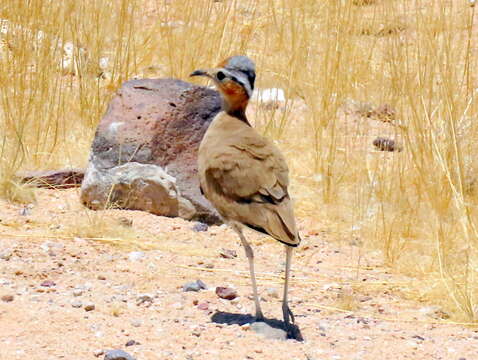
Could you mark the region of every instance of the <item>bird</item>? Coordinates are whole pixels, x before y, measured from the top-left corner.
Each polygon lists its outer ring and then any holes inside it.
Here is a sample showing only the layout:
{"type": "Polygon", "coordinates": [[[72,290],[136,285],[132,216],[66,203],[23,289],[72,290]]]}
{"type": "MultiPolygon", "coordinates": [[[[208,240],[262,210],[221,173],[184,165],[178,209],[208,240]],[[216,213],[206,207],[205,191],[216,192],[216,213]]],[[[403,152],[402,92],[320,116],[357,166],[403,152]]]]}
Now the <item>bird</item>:
{"type": "Polygon", "coordinates": [[[222,100],[221,110],[214,118],[205,133],[198,150],[198,173],[201,192],[216,209],[226,224],[236,232],[244,248],[248,259],[255,307],[255,321],[265,321],[258,295],[254,269],[254,252],[242,231],[246,228],[268,235],[284,245],[286,258],[284,288],[282,303],[282,310],[285,328],[289,334],[293,329],[291,323],[295,323],[294,316],[288,305],[288,293],[293,249],[299,245],[301,240],[295,221],[292,202],[288,190],[289,181],[288,168],[285,158],[273,142],[259,134],[251,125],[246,116],[246,109],[253,92],[256,75],[254,62],[248,57],[243,55],[236,55],[226,59],[214,68],[194,70],[189,76],[202,76],[211,79],[220,93],[222,100]]]}

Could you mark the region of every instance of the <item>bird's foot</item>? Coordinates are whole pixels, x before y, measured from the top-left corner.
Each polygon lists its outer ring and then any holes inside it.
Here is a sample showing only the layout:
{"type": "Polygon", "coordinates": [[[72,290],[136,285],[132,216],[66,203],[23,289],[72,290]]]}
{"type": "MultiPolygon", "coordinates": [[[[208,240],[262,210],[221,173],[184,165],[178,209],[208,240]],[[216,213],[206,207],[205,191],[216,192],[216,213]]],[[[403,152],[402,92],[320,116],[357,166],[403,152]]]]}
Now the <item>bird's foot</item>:
{"type": "Polygon", "coordinates": [[[283,312],[284,322],[287,328],[290,324],[290,318],[292,321],[292,323],[295,323],[295,318],[287,303],[285,303],[282,308],[283,312]]]}
{"type": "Polygon", "coordinates": [[[260,311],[256,311],[255,320],[257,322],[262,322],[266,319],[265,318],[263,314],[262,311],[258,310],[260,311]]]}

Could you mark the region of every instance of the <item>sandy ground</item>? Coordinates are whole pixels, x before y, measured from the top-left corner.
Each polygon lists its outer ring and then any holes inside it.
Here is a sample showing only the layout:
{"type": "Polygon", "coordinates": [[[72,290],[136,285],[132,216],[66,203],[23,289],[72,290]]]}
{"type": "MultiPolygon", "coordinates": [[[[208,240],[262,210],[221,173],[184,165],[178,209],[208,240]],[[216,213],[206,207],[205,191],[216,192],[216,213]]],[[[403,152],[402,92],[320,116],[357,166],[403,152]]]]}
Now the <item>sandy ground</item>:
{"type": "MultiPolygon", "coordinates": [[[[290,304],[304,340],[270,340],[252,331],[248,325],[231,325],[219,323],[223,312],[238,315],[254,312],[246,259],[235,235],[224,227],[211,227],[205,232],[192,231],[194,224],[186,221],[155,216],[143,212],[111,210],[98,213],[106,219],[117,222],[118,229],[138,234],[158,234],[153,238],[142,235],[128,247],[120,240],[94,240],[60,234],[89,222],[77,222],[94,215],[81,207],[78,201],[78,190],[37,190],[37,203],[29,208],[0,202],[0,359],[102,359],[101,350],[123,349],[138,359],[454,359],[478,359],[478,332],[464,326],[445,323],[438,309],[399,298],[398,283],[411,280],[390,273],[381,263],[379,254],[362,253],[352,239],[336,240],[324,224],[300,220],[303,242],[294,257],[290,304]],[[236,288],[239,297],[231,301],[218,298],[215,292],[216,285],[236,288]],[[183,292],[182,285],[200,278],[209,288],[198,292],[183,292]],[[223,258],[220,249],[236,250],[237,258],[223,258]],[[94,305],[94,310],[86,311],[87,305],[94,305]],[[132,340],[139,344],[125,346],[132,340]]],[[[256,251],[258,282],[266,317],[281,320],[280,300],[284,259],[283,246],[251,232],[249,236],[256,251]]]]}

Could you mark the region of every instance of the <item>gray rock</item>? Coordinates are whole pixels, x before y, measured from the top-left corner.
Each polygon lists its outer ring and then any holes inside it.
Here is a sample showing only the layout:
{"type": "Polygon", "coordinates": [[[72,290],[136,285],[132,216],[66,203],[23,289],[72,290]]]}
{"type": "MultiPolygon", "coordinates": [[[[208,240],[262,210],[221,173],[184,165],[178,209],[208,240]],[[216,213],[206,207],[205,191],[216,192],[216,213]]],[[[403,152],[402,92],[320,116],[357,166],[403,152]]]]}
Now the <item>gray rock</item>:
{"type": "Polygon", "coordinates": [[[193,231],[198,232],[204,232],[208,230],[208,225],[204,223],[200,222],[196,222],[193,227],[193,231]]]}
{"type": "Polygon", "coordinates": [[[189,200],[182,197],[176,185],[176,179],[168,174],[158,165],[143,164],[136,162],[131,162],[108,169],[101,170],[94,161],[90,161],[82,186],[82,201],[91,208],[96,210],[103,209],[108,206],[112,206],[126,209],[143,210],[157,215],[170,216],[180,216],[186,219],[191,219],[195,214],[195,209],[189,200]]]}
{"type": "MultiPolygon", "coordinates": [[[[146,165],[153,165],[160,169],[166,169],[168,175],[175,180],[176,211],[167,206],[160,209],[164,215],[192,218],[209,223],[221,223],[217,213],[200,193],[197,172],[197,153],[200,142],[208,126],[220,109],[221,103],[220,96],[216,91],[174,79],[144,79],[125,82],[110,103],[107,111],[97,129],[91,152],[89,163],[82,186],[81,197],[83,203],[92,208],[101,208],[108,198],[111,189],[110,184],[91,186],[101,181],[111,181],[105,174],[115,173],[115,168],[131,162],[146,165]]],[[[115,193],[117,203],[124,208],[130,205],[128,198],[123,198],[115,193]]],[[[149,205],[145,198],[141,202],[134,203],[135,209],[151,211],[143,205],[149,205]]],[[[129,195],[123,191],[122,196],[129,195]]]]}
{"type": "Polygon", "coordinates": [[[284,330],[272,327],[264,322],[255,322],[251,324],[251,329],[255,332],[264,336],[265,338],[279,340],[287,340],[287,334],[284,330]]]}
{"type": "Polygon", "coordinates": [[[202,281],[201,280],[197,280],[193,282],[189,282],[183,285],[183,291],[186,292],[192,291],[197,292],[203,289],[207,289],[207,288],[206,284],[202,281]]]}
{"type": "Polygon", "coordinates": [[[108,350],[105,355],[104,360],[134,360],[136,359],[129,354],[122,350],[108,350]]]}

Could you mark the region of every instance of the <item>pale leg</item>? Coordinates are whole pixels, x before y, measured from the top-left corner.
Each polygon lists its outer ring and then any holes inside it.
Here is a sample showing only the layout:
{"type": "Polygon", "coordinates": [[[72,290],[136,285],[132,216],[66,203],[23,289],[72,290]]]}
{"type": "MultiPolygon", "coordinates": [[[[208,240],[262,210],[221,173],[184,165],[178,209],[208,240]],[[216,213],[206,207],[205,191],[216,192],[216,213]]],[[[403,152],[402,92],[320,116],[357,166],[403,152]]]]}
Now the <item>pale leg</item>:
{"type": "Polygon", "coordinates": [[[260,305],[257,288],[254,269],[254,258],[253,251],[251,247],[244,236],[241,229],[237,226],[232,226],[233,228],[238,234],[245,249],[245,252],[249,262],[250,274],[251,279],[252,283],[253,293],[256,310],[256,320],[263,320],[264,318],[260,305]]]}
{"type": "Polygon", "coordinates": [[[294,316],[288,306],[288,290],[290,274],[291,265],[291,261],[293,249],[292,247],[286,245],[286,259],[285,280],[284,287],[283,304],[282,306],[284,322],[287,329],[290,325],[289,316],[291,317],[293,324],[295,320],[294,316]]]}

